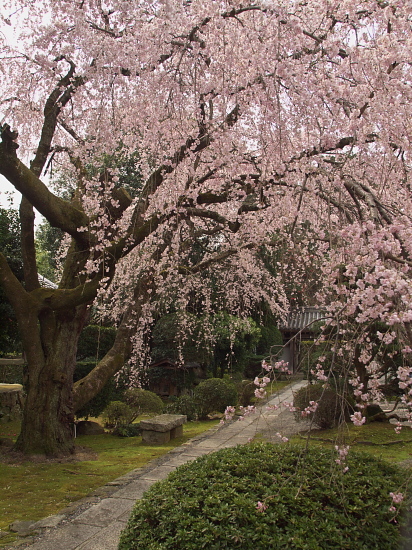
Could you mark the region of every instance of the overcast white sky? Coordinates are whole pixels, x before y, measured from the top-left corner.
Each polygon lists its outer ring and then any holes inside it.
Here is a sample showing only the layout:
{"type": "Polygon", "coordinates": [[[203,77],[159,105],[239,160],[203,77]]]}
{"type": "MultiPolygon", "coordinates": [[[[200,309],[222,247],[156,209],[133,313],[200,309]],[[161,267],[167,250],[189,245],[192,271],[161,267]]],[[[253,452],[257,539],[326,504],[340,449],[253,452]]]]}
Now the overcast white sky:
{"type": "Polygon", "coordinates": [[[0,175],[0,207],[9,207],[9,203],[8,196],[10,195],[5,192],[12,192],[13,202],[13,207],[17,209],[19,206],[21,194],[15,190],[15,189],[4,177],[0,175]]]}
{"type": "MultiPolygon", "coordinates": [[[[13,204],[14,208],[18,208],[20,201],[21,195],[15,189],[4,177],[0,175],[0,207],[8,207],[9,205],[8,197],[5,193],[8,191],[13,193],[13,204]]],[[[3,39],[5,39],[7,43],[12,44],[16,42],[12,26],[5,24],[5,19],[9,18],[13,12],[9,13],[5,11],[4,7],[0,6],[0,31],[2,35],[3,39]]],[[[2,122],[1,119],[1,112],[0,115],[0,122],[2,122]]]]}

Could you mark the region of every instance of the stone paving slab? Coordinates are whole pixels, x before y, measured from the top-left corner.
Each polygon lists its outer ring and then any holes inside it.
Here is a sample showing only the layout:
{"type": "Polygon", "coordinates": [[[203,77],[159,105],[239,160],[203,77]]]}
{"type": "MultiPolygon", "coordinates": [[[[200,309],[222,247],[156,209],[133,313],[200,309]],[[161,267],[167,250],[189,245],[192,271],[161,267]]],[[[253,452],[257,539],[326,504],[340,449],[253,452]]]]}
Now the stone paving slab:
{"type": "Polygon", "coordinates": [[[182,465],[194,460],[199,457],[194,456],[190,456],[186,454],[183,454],[183,455],[175,457],[168,461],[168,466],[170,466],[174,468],[182,465]]]}
{"type": "Polygon", "coordinates": [[[156,481],[165,479],[175,468],[172,466],[167,465],[163,465],[156,468],[155,468],[147,473],[143,474],[142,473],[141,479],[152,480],[156,481]]]}
{"type": "Polygon", "coordinates": [[[121,489],[112,494],[112,498],[117,499],[130,499],[134,502],[138,499],[142,498],[143,495],[152,484],[152,480],[144,479],[140,479],[133,482],[121,489]]]}
{"type": "Polygon", "coordinates": [[[71,524],[61,527],[61,526],[48,533],[38,542],[30,546],[30,550],[76,550],[86,541],[97,535],[101,532],[101,528],[96,526],[71,524]]]}
{"type": "Polygon", "coordinates": [[[98,535],[87,541],[80,546],[79,546],[77,550],[117,550],[119,542],[121,532],[126,526],[125,522],[116,521],[109,526],[99,532],[98,535]]]}
{"type": "Polygon", "coordinates": [[[105,527],[110,524],[126,511],[130,511],[133,506],[133,501],[126,498],[106,498],[79,515],[73,522],[75,524],[84,524],[101,527],[105,527]]]}
{"type": "Polygon", "coordinates": [[[117,521],[119,522],[123,522],[124,523],[124,527],[126,527],[126,523],[127,523],[130,517],[131,513],[133,509],[132,507],[132,509],[130,512],[126,512],[119,517],[117,521]]]}

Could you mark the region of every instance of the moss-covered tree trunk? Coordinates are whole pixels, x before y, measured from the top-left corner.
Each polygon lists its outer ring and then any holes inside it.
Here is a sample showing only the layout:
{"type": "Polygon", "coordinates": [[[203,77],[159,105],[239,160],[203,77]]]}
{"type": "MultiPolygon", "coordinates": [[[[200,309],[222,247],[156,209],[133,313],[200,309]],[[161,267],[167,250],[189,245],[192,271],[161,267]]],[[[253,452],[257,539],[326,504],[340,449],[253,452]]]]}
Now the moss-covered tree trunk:
{"type": "Polygon", "coordinates": [[[51,311],[48,315],[41,316],[40,323],[40,335],[42,342],[42,353],[34,353],[29,359],[28,378],[26,386],[27,395],[23,415],[22,429],[16,444],[16,449],[26,454],[44,454],[50,456],[66,455],[72,453],[74,449],[74,440],[73,425],[74,419],[73,396],[73,377],[76,361],[77,341],[85,320],[86,308],[82,306],[55,316],[51,311]]]}

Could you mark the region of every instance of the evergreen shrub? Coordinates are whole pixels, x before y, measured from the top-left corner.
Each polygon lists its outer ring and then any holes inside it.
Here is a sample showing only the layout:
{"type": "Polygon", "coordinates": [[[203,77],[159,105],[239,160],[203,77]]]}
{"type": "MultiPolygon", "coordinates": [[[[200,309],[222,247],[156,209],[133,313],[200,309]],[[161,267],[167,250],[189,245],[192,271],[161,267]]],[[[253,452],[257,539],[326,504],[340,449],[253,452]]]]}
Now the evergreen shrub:
{"type": "MultiPolygon", "coordinates": [[[[401,515],[394,518],[394,512],[389,509],[392,503],[390,492],[395,492],[402,486],[405,476],[397,468],[376,458],[351,451],[346,460],[348,471],[344,474],[342,465],[336,464],[337,452],[313,447],[306,452],[300,447],[265,444],[261,443],[221,450],[179,467],[164,480],[153,485],[136,504],[126,528],[121,535],[119,550],[224,550],[261,550],[276,549],[299,550],[399,550],[401,541],[400,528],[403,522],[401,515]],[[263,506],[259,511],[259,501],[263,506]]],[[[410,504],[405,500],[400,510],[407,509],[410,504]]]]}
{"type": "Polygon", "coordinates": [[[106,408],[103,412],[103,417],[108,427],[117,427],[123,425],[127,425],[131,423],[133,419],[134,415],[134,411],[126,403],[119,401],[112,401],[106,408]]]}
{"type": "Polygon", "coordinates": [[[224,412],[225,408],[230,405],[236,406],[238,397],[236,388],[234,384],[228,380],[217,378],[211,378],[201,382],[195,389],[194,394],[194,398],[198,406],[200,418],[206,418],[209,413],[217,411],[220,412],[224,412]]]}
{"type": "Polygon", "coordinates": [[[148,413],[160,414],[164,408],[164,404],[161,398],[153,392],[139,388],[128,388],[124,394],[124,400],[129,407],[133,410],[135,418],[141,414],[148,413]]]}
{"type": "Polygon", "coordinates": [[[310,402],[314,401],[318,403],[316,411],[309,414],[306,419],[313,419],[314,424],[322,429],[328,429],[339,425],[343,422],[349,420],[349,417],[353,410],[351,402],[345,393],[341,391],[337,391],[329,386],[325,388],[323,384],[311,384],[298,390],[294,396],[293,406],[297,408],[295,415],[296,420],[302,419],[301,411],[310,406],[310,402]]]}
{"type": "Polygon", "coordinates": [[[187,395],[183,395],[174,399],[167,403],[165,407],[164,412],[168,414],[179,414],[186,415],[188,421],[197,420],[199,413],[199,409],[197,404],[193,397],[187,395]]]}

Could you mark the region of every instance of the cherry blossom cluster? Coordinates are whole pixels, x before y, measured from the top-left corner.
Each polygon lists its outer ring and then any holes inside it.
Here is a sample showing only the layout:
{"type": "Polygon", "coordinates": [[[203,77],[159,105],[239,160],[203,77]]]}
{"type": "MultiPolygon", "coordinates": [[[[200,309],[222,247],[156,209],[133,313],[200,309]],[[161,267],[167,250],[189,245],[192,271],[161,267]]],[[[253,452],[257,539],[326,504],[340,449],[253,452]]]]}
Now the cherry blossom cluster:
{"type": "Polygon", "coordinates": [[[335,460],[336,464],[344,466],[344,469],[343,467],[343,473],[345,473],[349,470],[348,466],[345,466],[344,465],[346,461],[346,458],[349,452],[350,447],[348,446],[340,446],[336,445],[335,448],[338,454],[338,458],[336,459],[335,460]]]}
{"type": "Polygon", "coordinates": [[[405,497],[404,493],[398,492],[390,492],[390,496],[392,499],[392,503],[390,507],[389,508],[390,511],[394,513],[397,512],[397,508],[393,505],[397,504],[397,505],[402,503],[405,497]]]}

